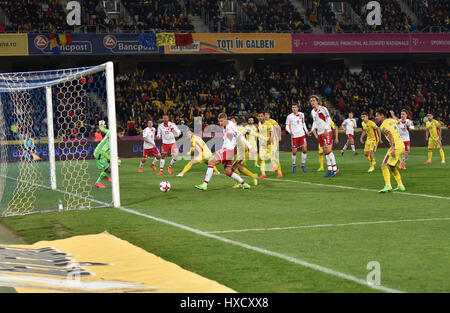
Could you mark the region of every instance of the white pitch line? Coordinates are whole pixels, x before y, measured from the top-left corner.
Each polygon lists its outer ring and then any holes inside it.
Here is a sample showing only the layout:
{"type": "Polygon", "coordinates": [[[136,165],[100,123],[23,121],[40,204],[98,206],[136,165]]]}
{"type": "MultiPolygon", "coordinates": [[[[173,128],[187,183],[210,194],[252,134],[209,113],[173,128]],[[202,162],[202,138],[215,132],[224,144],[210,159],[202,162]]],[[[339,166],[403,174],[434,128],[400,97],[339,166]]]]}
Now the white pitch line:
{"type": "Polygon", "coordinates": [[[211,234],[228,233],[250,232],[255,231],[269,231],[284,230],[299,229],[314,228],[337,227],[348,226],[361,225],[380,224],[397,223],[416,222],[439,221],[443,221],[450,220],[450,217],[445,217],[443,218],[439,218],[417,219],[391,220],[374,221],[362,222],[356,222],[336,224],[323,224],[309,225],[293,226],[279,227],[259,228],[241,229],[227,230],[207,231],[211,234]]]}
{"type": "MultiPolygon", "coordinates": [[[[266,180],[282,182],[289,182],[296,183],[326,187],[335,188],[346,189],[362,191],[377,192],[378,192],[378,190],[363,188],[339,185],[327,184],[316,183],[310,182],[301,181],[293,180],[281,179],[269,178],[265,178],[261,180],[266,180]]],[[[401,195],[405,195],[423,197],[439,199],[446,200],[450,200],[450,197],[441,196],[435,195],[421,194],[405,192],[396,192],[392,194],[401,195]]]]}
{"type": "Polygon", "coordinates": [[[182,229],[196,234],[202,236],[206,237],[254,251],[267,255],[276,257],[287,261],[293,263],[340,278],[348,280],[373,289],[391,293],[402,293],[405,292],[380,285],[376,285],[370,284],[366,281],[357,277],[327,268],[317,264],[312,263],[296,258],[276,252],[265,249],[222,237],[206,232],[192,228],[188,226],[163,219],[146,214],[124,207],[118,207],[119,210],[150,219],[182,229]]]}

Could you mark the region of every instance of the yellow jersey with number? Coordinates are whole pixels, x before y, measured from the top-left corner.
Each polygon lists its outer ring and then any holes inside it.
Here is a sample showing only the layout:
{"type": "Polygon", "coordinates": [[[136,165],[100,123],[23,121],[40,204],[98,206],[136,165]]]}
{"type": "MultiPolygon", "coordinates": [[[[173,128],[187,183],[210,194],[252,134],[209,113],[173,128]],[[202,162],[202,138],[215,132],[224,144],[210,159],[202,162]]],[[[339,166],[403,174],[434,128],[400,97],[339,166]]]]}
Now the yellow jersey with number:
{"type": "Polygon", "coordinates": [[[367,123],[363,121],[362,122],[362,127],[366,134],[367,135],[366,140],[371,141],[375,141],[377,142],[381,139],[378,137],[378,133],[377,131],[378,127],[377,126],[373,121],[369,120],[367,123]]]}
{"type": "Polygon", "coordinates": [[[266,121],[263,123],[259,122],[259,132],[258,136],[260,140],[260,144],[262,143],[269,144],[270,146],[270,141],[269,143],[270,137],[270,130],[272,126],[268,121],[266,121]]]}
{"type": "Polygon", "coordinates": [[[440,126],[438,121],[433,119],[432,121],[427,121],[426,124],[426,128],[429,132],[429,138],[431,139],[438,140],[439,138],[439,134],[440,126]]]}
{"type": "Polygon", "coordinates": [[[380,127],[381,132],[386,138],[389,142],[391,145],[392,143],[389,138],[389,134],[391,134],[392,135],[395,146],[398,147],[404,146],[403,141],[398,131],[398,130],[397,126],[398,122],[397,120],[390,118],[386,118],[383,122],[380,127]]]}

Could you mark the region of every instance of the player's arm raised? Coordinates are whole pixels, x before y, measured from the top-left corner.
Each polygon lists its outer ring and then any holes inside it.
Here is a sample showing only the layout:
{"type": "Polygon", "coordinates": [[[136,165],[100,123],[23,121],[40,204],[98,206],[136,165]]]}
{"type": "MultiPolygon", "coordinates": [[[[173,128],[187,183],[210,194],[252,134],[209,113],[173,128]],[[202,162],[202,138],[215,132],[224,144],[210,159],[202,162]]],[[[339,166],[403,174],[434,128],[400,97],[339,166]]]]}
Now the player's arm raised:
{"type": "Polygon", "coordinates": [[[106,134],[110,133],[109,132],[109,131],[106,127],[106,122],[104,120],[100,120],[99,123],[99,127],[100,131],[106,134]]]}
{"type": "Polygon", "coordinates": [[[388,111],[390,112],[392,118],[398,121],[399,121],[398,117],[396,116],[394,111],[392,110],[388,111]]]}

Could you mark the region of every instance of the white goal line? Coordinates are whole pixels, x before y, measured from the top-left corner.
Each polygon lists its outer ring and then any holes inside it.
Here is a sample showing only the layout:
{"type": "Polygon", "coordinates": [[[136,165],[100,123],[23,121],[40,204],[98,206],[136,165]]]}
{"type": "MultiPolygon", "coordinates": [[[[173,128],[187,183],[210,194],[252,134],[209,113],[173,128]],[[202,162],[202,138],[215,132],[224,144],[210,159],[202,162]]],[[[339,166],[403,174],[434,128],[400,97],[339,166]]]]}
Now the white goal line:
{"type": "Polygon", "coordinates": [[[445,221],[450,220],[450,217],[444,217],[440,218],[415,219],[391,220],[372,221],[362,222],[355,222],[335,224],[324,224],[308,225],[292,226],[278,227],[258,228],[240,229],[224,230],[208,231],[206,232],[212,234],[227,233],[252,232],[261,231],[269,231],[286,230],[301,229],[320,228],[335,227],[352,226],[359,225],[382,224],[400,223],[417,222],[440,221],[445,221]]]}

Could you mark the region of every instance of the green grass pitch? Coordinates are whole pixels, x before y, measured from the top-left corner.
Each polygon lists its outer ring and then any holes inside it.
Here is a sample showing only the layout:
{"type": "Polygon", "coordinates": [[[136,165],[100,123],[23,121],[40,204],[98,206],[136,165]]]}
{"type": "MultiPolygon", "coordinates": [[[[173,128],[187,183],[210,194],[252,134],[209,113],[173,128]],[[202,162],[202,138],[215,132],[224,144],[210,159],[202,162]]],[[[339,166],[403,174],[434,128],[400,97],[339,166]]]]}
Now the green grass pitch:
{"type": "MultiPolygon", "coordinates": [[[[198,190],[193,186],[203,181],[206,165],[196,165],[183,177],[176,177],[187,161],[177,161],[173,175],[157,176],[146,161],[143,174],[138,172],[139,159],[124,159],[120,168],[122,206],[143,215],[139,215],[113,208],[102,208],[84,211],[38,214],[0,219],[29,243],[107,231],[182,267],[219,282],[239,292],[374,292],[393,291],[416,292],[450,292],[450,190],[449,186],[450,168],[448,164],[440,164],[439,152],[434,149],[433,164],[425,165],[427,154],[426,148],[412,147],[406,171],[401,171],[407,193],[378,194],[384,183],[379,165],[387,150],[381,148],[376,154],[376,172],[367,173],[368,163],[361,150],[356,157],[348,150],[343,157],[339,151],[335,151],[338,166],[342,172],[334,178],[324,178],[324,172],[317,172],[318,164],[317,151],[308,152],[307,174],[297,165],[297,173],[292,173],[290,153],[281,153],[284,178],[276,179],[276,173],[268,173],[268,178],[249,190],[233,189],[234,180],[222,175],[213,175],[207,192],[198,190]],[[371,260],[379,263],[381,288],[371,288],[364,283],[370,271],[367,266],[371,260]],[[158,186],[161,179],[170,181],[172,188],[168,193],[160,192],[158,186]]],[[[248,169],[259,174],[251,161],[248,169]]],[[[392,176],[392,186],[397,185],[392,176]]],[[[450,150],[445,147],[448,156],[450,150]]]]}

